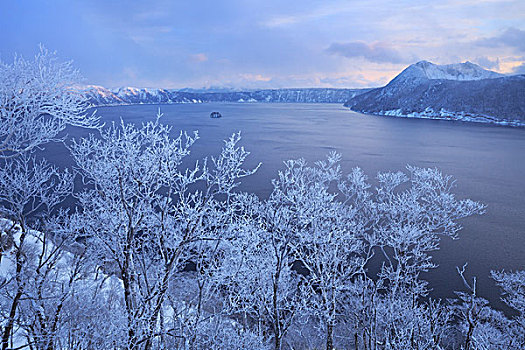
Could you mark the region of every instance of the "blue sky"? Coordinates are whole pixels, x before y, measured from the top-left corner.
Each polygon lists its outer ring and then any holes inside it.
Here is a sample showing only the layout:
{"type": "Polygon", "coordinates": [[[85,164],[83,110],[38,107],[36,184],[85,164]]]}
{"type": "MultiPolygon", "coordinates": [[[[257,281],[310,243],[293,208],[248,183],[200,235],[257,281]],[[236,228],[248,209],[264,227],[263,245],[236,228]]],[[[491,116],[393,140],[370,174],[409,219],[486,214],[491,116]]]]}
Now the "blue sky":
{"type": "Polygon", "coordinates": [[[16,52],[28,57],[35,55],[39,42],[65,59],[72,59],[89,83],[113,88],[123,86],[178,88],[225,87],[240,88],[323,87],[358,87],[379,86],[387,82],[410,63],[423,59],[442,64],[469,60],[490,69],[505,73],[525,73],[525,1],[461,0],[434,1],[380,0],[356,1],[260,0],[124,1],[99,0],[85,1],[16,1],[0,0],[0,58],[8,63],[16,52]]]}

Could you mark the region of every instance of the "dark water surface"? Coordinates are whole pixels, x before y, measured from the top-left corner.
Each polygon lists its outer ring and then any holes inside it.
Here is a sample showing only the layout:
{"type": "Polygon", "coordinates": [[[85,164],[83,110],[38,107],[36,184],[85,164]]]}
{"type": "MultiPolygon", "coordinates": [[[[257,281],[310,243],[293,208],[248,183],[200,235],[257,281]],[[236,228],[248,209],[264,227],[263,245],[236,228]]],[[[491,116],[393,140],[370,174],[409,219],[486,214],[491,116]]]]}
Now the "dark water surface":
{"type": "MultiPolygon", "coordinates": [[[[457,179],[455,192],[459,198],[468,198],[485,203],[488,207],[485,215],[464,219],[459,240],[442,239],[441,250],[433,254],[440,267],[425,276],[433,289],[432,297],[454,297],[453,291],[461,289],[462,284],[454,268],[468,262],[468,276],[477,275],[479,294],[490,299],[496,307],[501,307],[498,290],[488,276],[491,269],[525,269],[525,129],[457,122],[367,116],[349,111],[339,104],[180,104],[158,106],[146,105],[107,107],[97,109],[104,122],[119,121],[138,123],[154,119],[159,107],[164,115],[162,122],[173,126],[175,130],[198,131],[201,138],[192,148],[194,158],[219,153],[223,140],[240,129],[243,137],[242,145],[251,153],[248,164],[253,165],[262,162],[261,170],[243,182],[242,188],[266,197],[271,191],[271,179],[275,178],[284,160],[302,157],[311,162],[323,158],[333,149],[343,155],[342,167],[345,172],[356,166],[360,167],[372,179],[378,171],[391,171],[404,170],[407,164],[423,167],[436,167],[457,179]],[[220,111],[224,118],[212,120],[209,116],[212,111],[220,111]]],[[[68,155],[60,147],[52,146],[47,149],[54,162],[67,163],[68,155]]],[[[69,135],[77,136],[86,132],[72,130],[69,135]]]]}

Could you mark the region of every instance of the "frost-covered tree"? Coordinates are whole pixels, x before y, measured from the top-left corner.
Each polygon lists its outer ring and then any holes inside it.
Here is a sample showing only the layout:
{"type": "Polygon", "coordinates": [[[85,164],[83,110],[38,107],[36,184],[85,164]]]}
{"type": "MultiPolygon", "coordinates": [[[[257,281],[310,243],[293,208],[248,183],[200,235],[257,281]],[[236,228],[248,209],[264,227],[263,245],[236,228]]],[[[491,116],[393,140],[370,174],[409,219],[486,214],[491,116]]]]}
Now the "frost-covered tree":
{"type": "Polygon", "coordinates": [[[61,337],[61,332],[64,328],[65,310],[68,306],[74,293],[78,292],[79,287],[85,288],[88,284],[80,281],[86,277],[85,255],[79,250],[76,255],[68,252],[68,248],[75,246],[75,235],[62,234],[55,222],[46,222],[44,226],[39,227],[39,231],[32,231],[32,235],[25,239],[23,253],[26,259],[23,278],[25,282],[25,290],[19,305],[19,315],[17,325],[22,331],[34,349],[50,349],[58,347],[63,341],[61,337]]]}
{"type": "MultiPolygon", "coordinates": [[[[355,305],[347,315],[353,319],[356,339],[358,334],[363,334],[362,344],[382,343],[391,346],[410,333],[413,344],[418,341],[414,331],[422,328],[423,313],[419,303],[420,297],[426,295],[426,282],[420,279],[420,273],[433,267],[429,253],[438,248],[440,234],[455,237],[460,228],[456,219],[482,212],[483,206],[469,200],[456,200],[451,193],[452,180],[433,169],[408,168],[411,174],[410,178],[402,173],[382,173],[378,175],[379,186],[373,194],[365,176],[359,169],[354,169],[343,182],[338,164],[339,156],[332,153],[327,161],[319,162],[313,167],[309,167],[303,160],[286,162],[286,168],[274,183],[280,188],[277,197],[290,203],[300,219],[291,242],[296,258],[300,260],[307,273],[303,276],[304,286],[309,292],[309,297],[304,299],[309,308],[321,322],[326,335],[326,347],[331,350],[334,345],[334,329],[348,309],[347,305],[355,305]],[[367,262],[373,257],[375,249],[382,252],[384,261],[378,277],[371,276],[366,269],[367,262]],[[400,320],[412,321],[403,324],[400,320]]],[[[423,339],[430,334],[420,333],[418,339],[423,339]]]]}
{"type": "MultiPolygon", "coordinates": [[[[45,161],[30,155],[35,149],[50,141],[55,140],[67,125],[94,127],[99,122],[94,114],[86,115],[86,98],[75,92],[73,86],[80,78],[79,73],[73,69],[70,62],[61,63],[54,54],[41,47],[38,55],[32,61],[16,56],[11,64],[0,62],[0,219],[6,225],[0,232],[1,249],[0,253],[2,320],[0,324],[3,350],[18,336],[23,334],[34,348],[45,348],[53,346],[63,305],[70,294],[75,277],[71,277],[67,283],[65,275],[72,271],[63,271],[64,247],[71,237],[58,237],[44,223],[49,221],[51,213],[72,190],[72,175],[68,172],[62,172],[45,161]]],[[[73,276],[78,276],[78,270],[74,270],[73,276]]]]}
{"type": "Polygon", "coordinates": [[[98,123],[98,119],[94,114],[88,115],[86,111],[88,104],[85,96],[75,90],[75,86],[81,79],[79,72],[73,68],[71,62],[61,62],[54,53],[41,46],[40,51],[31,61],[16,55],[12,63],[5,63],[0,60],[0,158],[9,158],[34,149],[52,140],[56,140],[59,133],[68,125],[87,127],[95,127],[98,123]]]}
{"type": "Polygon", "coordinates": [[[299,280],[297,272],[291,268],[294,261],[290,243],[295,237],[298,222],[296,214],[273,195],[266,201],[260,201],[255,195],[239,195],[232,204],[239,214],[231,227],[232,236],[221,270],[227,291],[228,304],[231,314],[241,320],[243,327],[251,330],[273,344],[273,349],[282,349],[284,336],[295,319],[300,303],[299,280]]]}
{"type": "Polygon", "coordinates": [[[303,159],[285,162],[285,170],[279,173],[278,179],[274,180],[274,189],[273,199],[292,212],[295,218],[295,226],[288,244],[294,258],[300,262],[306,273],[302,275],[302,290],[306,292],[307,297],[303,299],[303,303],[320,321],[326,333],[326,349],[333,349],[333,333],[340,311],[341,302],[350,279],[357,273],[361,271],[366,262],[363,246],[360,240],[363,230],[363,226],[354,209],[338,198],[338,193],[331,191],[331,186],[336,188],[341,179],[341,172],[338,164],[340,156],[332,153],[326,161],[318,162],[315,167],[309,167],[303,159]]]}
{"type": "MultiPolygon", "coordinates": [[[[178,272],[189,262],[199,260],[204,248],[208,253],[213,245],[220,243],[220,233],[230,214],[229,206],[218,204],[218,196],[227,201],[240,178],[252,174],[254,170],[245,170],[242,165],[249,153],[237,145],[241,135],[235,135],[227,140],[220,156],[212,159],[213,165],[209,167],[206,161],[190,169],[181,169],[181,161],[189,154],[191,145],[198,139],[197,135],[180,134],[175,138],[170,137],[170,128],[160,124],[158,119],[154,122],[149,122],[139,127],[122,123],[102,130],[99,138],[93,136],[74,142],[71,146],[72,154],[85,181],[85,188],[77,196],[81,209],[76,216],[83,220],[88,249],[108,274],[115,273],[123,282],[123,297],[127,318],[127,346],[131,349],[145,348],[149,349],[166,337],[181,337],[191,349],[196,341],[194,331],[200,317],[193,319],[189,334],[174,334],[174,329],[163,329],[163,325],[159,325],[170,285],[178,272]],[[197,245],[203,241],[211,242],[209,246],[197,245]],[[201,189],[193,187],[200,183],[201,189]]],[[[197,314],[201,312],[202,303],[197,303],[191,311],[197,314]]],[[[199,283],[206,283],[202,276],[198,276],[199,283]]],[[[177,309],[171,313],[177,315],[177,309]]]]}
{"type": "Polygon", "coordinates": [[[60,302],[68,295],[71,284],[67,282],[65,277],[57,275],[65,272],[60,267],[63,252],[60,246],[66,241],[65,237],[52,242],[53,237],[46,234],[45,227],[41,225],[43,219],[50,216],[51,211],[72,191],[72,175],[67,172],[62,172],[45,161],[39,161],[26,153],[18,157],[3,160],[0,169],[0,199],[3,227],[0,231],[0,235],[3,245],[0,251],[1,276],[0,287],[2,321],[1,325],[2,337],[2,349],[7,349],[14,334],[16,328],[33,325],[38,338],[30,340],[37,348],[44,343],[51,343],[61,309],[60,302]],[[65,282],[55,293],[49,287],[51,283],[57,286],[65,282]],[[29,315],[36,320],[23,319],[29,315]],[[45,232],[33,231],[38,228],[45,232]],[[49,312],[49,307],[54,308],[53,312],[49,312]],[[20,313],[22,306],[26,312],[20,313]],[[50,303],[57,303],[52,307],[50,303]],[[33,312],[29,311],[34,307],[33,312]]]}
{"type": "MultiPolygon", "coordinates": [[[[450,176],[446,176],[437,170],[408,167],[410,177],[401,172],[393,173],[379,173],[377,178],[379,183],[375,193],[372,197],[376,220],[368,234],[368,242],[381,252],[383,263],[376,279],[367,274],[361,277],[369,281],[361,285],[371,292],[368,298],[363,298],[364,305],[358,308],[366,312],[356,322],[363,324],[365,332],[362,343],[375,344],[379,342],[390,349],[409,333],[412,348],[421,348],[419,341],[426,339],[438,341],[443,333],[437,328],[424,326],[430,322],[421,311],[426,308],[421,299],[428,294],[427,282],[421,279],[421,273],[437,267],[431,260],[431,252],[439,249],[439,241],[441,236],[456,238],[461,227],[458,223],[459,219],[483,212],[485,206],[470,200],[457,200],[452,192],[454,182],[450,176]],[[412,313],[414,317],[408,317],[406,313],[412,313]],[[425,333],[429,328],[435,331],[425,333]],[[382,314],[386,317],[375,317],[382,314]],[[401,310],[399,305],[405,305],[401,310]]],[[[450,314],[445,308],[441,307],[436,311],[444,316],[450,314]]],[[[439,346],[435,342],[428,346],[439,346]]]]}
{"type": "Polygon", "coordinates": [[[379,245],[382,249],[386,262],[381,271],[381,277],[388,282],[394,292],[411,292],[414,298],[426,295],[426,283],[420,279],[420,274],[437,266],[432,262],[430,253],[438,249],[440,236],[447,236],[455,240],[461,227],[458,222],[459,219],[473,215],[483,213],[484,208],[482,204],[469,200],[457,200],[451,191],[454,185],[453,177],[444,175],[436,169],[427,169],[408,167],[410,177],[402,173],[382,173],[378,175],[379,186],[377,190],[377,205],[379,221],[375,230],[379,238],[379,245]],[[398,190],[408,184],[408,189],[398,190]]]}
{"type": "MultiPolygon", "coordinates": [[[[127,322],[128,344],[130,348],[138,348],[139,344],[149,343],[155,332],[160,305],[167,289],[167,280],[179,262],[181,237],[167,234],[172,217],[164,210],[172,199],[170,193],[165,197],[163,191],[170,191],[165,184],[172,179],[176,182],[174,173],[196,137],[179,137],[175,142],[168,139],[169,130],[155,123],[150,123],[140,130],[131,125],[113,126],[101,132],[101,138],[91,137],[73,143],[71,147],[72,154],[88,187],[77,195],[82,210],[77,214],[82,221],[90,250],[108,274],[116,273],[122,281],[127,322]],[[154,263],[159,258],[167,265],[165,272],[154,263]],[[156,206],[161,213],[157,218],[156,206]]],[[[183,177],[182,186],[189,180],[183,177]]]]}
{"type": "Polygon", "coordinates": [[[504,316],[502,312],[492,309],[487,300],[477,295],[476,278],[472,278],[472,282],[468,282],[465,276],[465,265],[463,268],[458,270],[465,286],[466,292],[458,292],[459,302],[455,309],[460,320],[459,329],[463,337],[461,348],[466,350],[473,349],[506,349],[513,350],[522,349],[525,345],[524,301],[525,291],[525,275],[524,271],[509,272],[495,271],[491,272],[492,277],[504,291],[503,301],[518,313],[510,319],[504,316]]]}
{"type": "Polygon", "coordinates": [[[503,300],[508,306],[517,311],[518,314],[510,321],[507,329],[507,333],[511,341],[509,345],[509,349],[521,349],[525,347],[525,271],[522,270],[513,272],[493,271],[491,274],[493,278],[503,290],[504,294],[503,300]]]}
{"type": "MultiPolygon", "coordinates": [[[[304,223],[297,232],[293,245],[299,259],[308,272],[303,278],[310,291],[310,297],[305,299],[321,322],[326,333],[326,349],[332,349],[334,342],[334,329],[339,319],[343,319],[345,304],[355,306],[347,315],[354,320],[355,334],[363,334],[362,344],[382,344],[392,347],[409,333],[415,347],[418,340],[429,337],[429,333],[416,332],[424,328],[420,300],[427,293],[426,282],[420,279],[420,274],[434,267],[429,253],[439,248],[439,236],[445,235],[455,238],[460,228],[457,219],[483,212],[483,205],[469,200],[456,200],[451,191],[453,180],[434,169],[409,168],[410,178],[402,173],[379,173],[378,178],[379,185],[373,193],[364,175],[359,169],[354,169],[343,182],[338,165],[339,157],[333,154],[324,162],[318,162],[315,167],[309,167],[302,161],[288,162],[286,172],[281,173],[280,180],[284,189],[281,193],[281,198],[299,203],[297,208],[304,223]],[[376,278],[365,267],[374,254],[374,251],[381,251],[384,262],[376,278]],[[404,323],[399,320],[411,320],[404,323]]],[[[437,334],[433,334],[429,339],[437,338],[437,334]]]]}
{"type": "Polygon", "coordinates": [[[466,263],[461,269],[457,269],[465,287],[466,291],[456,292],[458,296],[458,301],[454,308],[455,313],[459,320],[458,328],[462,339],[458,347],[463,350],[483,349],[484,350],[509,349],[521,349],[517,344],[516,340],[512,336],[511,330],[512,326],[510,320],[504,316],[502,312],[492,309],[488,301],[477,294],[477,280],[475,276],[470,283],[465,275],[466,263]]]}

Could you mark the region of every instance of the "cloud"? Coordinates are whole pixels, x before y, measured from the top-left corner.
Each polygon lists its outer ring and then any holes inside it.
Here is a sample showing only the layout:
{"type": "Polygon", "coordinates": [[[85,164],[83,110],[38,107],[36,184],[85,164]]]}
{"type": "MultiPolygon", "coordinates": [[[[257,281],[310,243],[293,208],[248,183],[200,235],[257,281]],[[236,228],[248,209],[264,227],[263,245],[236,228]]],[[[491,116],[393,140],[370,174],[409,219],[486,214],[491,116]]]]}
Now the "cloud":
{"type": "Polygon", "coordinates": [[[494,69],[499,70],[500,68],[500,63],[499,58],[493,59],[484,56],[480,56],[473,60],[474,62],[487,69],[494,69]]]}
{"type": "Polygon", "coordinates": [[[477,45],[485,47],[509,47],[513,48],[519,52],[525,52],[525,31],[515,28],[511,27],[504,31],[501,35],[493,37],[487,38],[483,38],[476,41],[477,45]]]}
{"type": "Polygon", "coordinates": [[[193,62],[204,62],[208,60],[208,56],[206,54],[202,53],[200,53],[196,54],[190,55],[190,60],[193,62]]]}
{"type": "Polygon", "coordinates": [[[26,56],[33,55],[37,42],[42,42],[66,59],[71,58],[90,83],[111,86],[127,85],[138,86],[200,87],[207,82],[219,85],[266,87],[330,86],[349,87],[381,84],[397,74],[403,65],[424,59],[439,63],[452,63],[470,59],[495,70],[499,56],[499,72],[510,73],[525,61],[524,30],[525,0],[447,0],[432,2],[405,0],[394,2],[383,0],[328,0],[202,1],[198,2],[159,0],[154,2],[93,0],[76,2],[72,1],[38,2],[29,7],[15,1],[0,1],[0,26],[2,30],[1,57],[11,57],[16,51],[26,56]]]}
{"type": "Polygon", "coordinates": [[[375,87],[379,87],[384,85],[392,78],[383,76],[376,79],[367,76],[363,74],[351,74],[347,76],[333,77],[326,77],[319,79],[319,82],[315,86],[331,87],[342,88],[354,88],[375,87]]]}
{"type": "Polygon", "coordinates": [[[523,63],[520,65],[515,67],[512,72],[514,74],[525,74],[525,63],[523,63]]]}
{"type": "Polygon", "coordinates": [[[279,17],[275,17],[261,23],[262,25],[270,28],[279,27],[287,25],[294,24],[300,21],[300,19],[296,16],[283,16],[279,17]]]}
{"type": "Polygon", "coordinates": [[[304,11],[296,13],[292,15],[285,15],[275,16],[260,23],[262,25],[270,28],[287,26],[295,24],[317,20],[336,15],[339,15],[348,11],[343,4],[337,3],[322,6],[308,11],[304,11]]]}
{"type": "Polygon", "coordinates": [[[328,53],[349,58],[361,57],[371,62],[378,63],[394,63],[394,64],[407,62],[407,59],[403,57],[399,51],[382,42],[377,42],[369,44],[361,41],[354,41],[356,42],[340,43],[333,43],[326,50],[328,53]]]}
{"type": "Polygon", "coordinates": [[[244,80],[251,82],[268,82],[272,80],[272,78],[267,76],[264,76],[260,74],[257,74],[246,73],[238,75],[244,80]]]}

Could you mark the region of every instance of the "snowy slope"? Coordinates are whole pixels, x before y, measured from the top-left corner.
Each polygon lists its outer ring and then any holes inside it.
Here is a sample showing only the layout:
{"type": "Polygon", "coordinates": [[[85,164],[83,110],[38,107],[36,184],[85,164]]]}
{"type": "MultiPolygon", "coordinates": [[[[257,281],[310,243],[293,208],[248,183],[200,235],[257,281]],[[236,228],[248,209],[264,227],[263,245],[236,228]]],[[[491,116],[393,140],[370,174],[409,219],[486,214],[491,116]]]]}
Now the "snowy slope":
{"type": "Polygon", "coordinates": [[[90,103],[96,105],[104,105],[116,103],[123,103],[122,99],[117,96],[114,92],[101,86],[93,85],[86,85],[88,86],[79,87],[78,90],[85,95],[90,103]]]}
{"type": "Polygon", "coordinates": [[[426,61],[420,61],[408,67],[391,82],[393,82],[422,79],[427,80],[427,79],[432,80],[441,79],[446,80],[467,81],[498,78],[504,76],[502,74],[484,69],[477,65],[469,62],[445,65],[439,65],[426,61]]]}
{"type": "Polygon", "coordinates": [[[225,91],[221,92],[215,91],[211,92],[207,91],[190,91],[189,89],[179,90],[135,88],[131,87],[123,87],[113,91],[107,89],[99,86],[90,85],[80,89],[86,96],[91,104],[96,106],[107,105],[136,104],[194,103],[213,102],[267,102],[312,103],[343,103],[349,99],[370,90],[371,89],[341,89],[319,88],[279,89],[274,89],[251,91],[225,91]]]}
{"type": "MultiPolygon", "coordinates": [[[[93,297],[88,291],[96,291],[101,301],[108,294],[119,295],[123,287],[122,282],[116,275],[106,275],[99,266],[86,264],[82,272],[82,278],[75,279],[74,285],[71,285],[71,276],[79,272],[74,272],[76,256],[72,252],[75,247],[69,246],[70,250],[56,246],[53,240],[44,238],[44,233],[34,230],[29,230],[20,245],[22,232],[19,225],[15,225],[10,221],[0,216],[0,237],[2,237],[0,248],[0,291],[0,328],[4,327],[7,320],[5,316],[12,302],[12,288],[17,288],[16,280],[17,272],[16,247],[21,247],[23,259],[22,275],[24,288],[19,308],[23,308],[22,303],[31,303],[35,300],[35,304],[41,306],[36,302],[37,298],[32,298],[36,293],[33,282],[41,280],[36,278],[38,268],[44,271],[49,267],[53,268],[51,273],[41,272],[40,278],[44,275],[48,285],[54,285],[60,292],[60,297],[69,297],[86,292],[85,296],[93,297]]],[[[32,339],[19,322],[23,322],[24,318],[19,316],[16,320],[12,338],[13,349],[31,349],[28,339],[32,339]]],[[[50,305],[58,299],[54,291],[46,290],[45,294],[50,305]]],[[[89,307],[89,302],[82,306],[89,307]]]]}

